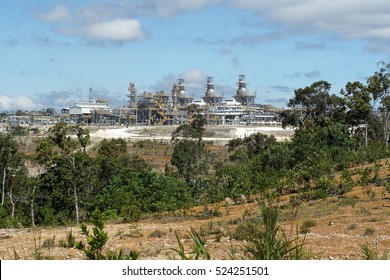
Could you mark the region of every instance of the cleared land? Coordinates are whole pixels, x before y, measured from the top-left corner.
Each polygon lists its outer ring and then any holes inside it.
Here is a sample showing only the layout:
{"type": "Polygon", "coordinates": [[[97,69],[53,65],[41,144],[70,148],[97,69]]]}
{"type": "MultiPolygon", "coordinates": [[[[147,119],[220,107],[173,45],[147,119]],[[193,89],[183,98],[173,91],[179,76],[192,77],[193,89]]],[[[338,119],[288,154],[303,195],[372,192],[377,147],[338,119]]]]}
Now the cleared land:
{"type": "MultiPolygon", "coordinates": [[[[299,233],[301,240],[305,239],[305,249],[310,259],[363,259],[362,245],[366,244],[380,256],[390,252],[390,201],[388,197],[382,195],[384,191],[382,187],[373,187],[376,198],[368,198],[364,193],[361,187],[357,186],[344,197],[335,197],[316,201],[306,202],[295,208],[289,205],[289,196],[282,196],[281,201],[282,214],[280,221],[287,233],[294,237],[302,225],[307,219],[315,222],[306,235],[299,233]]],[[[105,250],[118,250],[123,247],[127,250],[138,250],[140,259],[174,259],[179,257],[171,248],[178,248],[174,232],[177,232],[187,250],[191,249],[193,242],[188,233],[191,226],[195,228],[207,242],[206,247],[214,259],[230,259],[236,248],[236,258],[240,259],[245,241],[241,240],[236,229],[244,220],[256,217],[259,213],[257,202],[245,202],[226,207],[224,203],[208,206],[214,209],[218,208],[221,213],[221,217],[200,218],[204,212],[203,207],[197,207],[184,212],[167,213],[146,217],[136,223],[123,223],[107,222],[105,228],[109,235],[109,240],[105,250]]],[[[38,258],[61,259],[85,259],[84,253],[73,248],[66,248],[62,247],[68,233],[72,232],[77,240],[84,240],[79,227],[71,227],[23,229],[0,229],[0,259],[34,259],[38,258]]]]}

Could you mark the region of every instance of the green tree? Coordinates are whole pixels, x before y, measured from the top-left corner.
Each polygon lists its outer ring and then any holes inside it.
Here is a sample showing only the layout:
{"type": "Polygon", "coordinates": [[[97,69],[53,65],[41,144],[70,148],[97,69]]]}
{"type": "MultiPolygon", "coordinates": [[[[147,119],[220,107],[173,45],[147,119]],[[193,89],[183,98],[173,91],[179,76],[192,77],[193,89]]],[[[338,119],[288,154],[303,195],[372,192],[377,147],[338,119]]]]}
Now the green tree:
{"type": "Polygon", "coordinates": [[[21,163],[21,160],[18,151],[18,145],[12,135],[8,134],[4,135],[5,134],[0,134],[0,169],[2,173],[2,193],[1,204],[3,207],[5,200],[5,196],[6,192],[5,187],[8,176],[10,170],[17,170],[21,163]]]}
{"type": "Polygon", "coordinates": [[[185,179],[187,183],[191,183],[195,179],[200,176],[206,176],[209,169],[210,157],[210,153],[205,149],[204,145],[196,141],[188,140],[184,139],[175,145],[174,150],[172,155],[171,164],[177,168],[180,176],[185,179]]]}
{"type": "MultiPolygon", "coordinates": [[[[74,152],[77,143],[67,135],[75,128],[69,126],[65,123],[58,123],[51,128],[49,138],[43,140],[37,148],[36,159],[38,163],[42,165],[47,169],[45,173],[40,176],[40,184],[34,186],[31,198],[31,213],[34,218],[34,202],[37,197],[36,192],[39,187],[41,193],[53,199],[50,211],[50,215],[44,214],[43,217],[51,216],[53,211],[56,215],[50,218],[56,220],[61,223],[66,223],[73,211],[68,207],[73,204],[76,218],[76,222],[78,225],[80,216],[79,211],[79,190],[86,184],[84,180],[89,179],[89,182],[93,182],[88,173],[83,173],[84,170],[88,170],[88,165],[85,163],[80,165],[78,161],[82,161],[83,157],[74,152]],[[87,175],[81,177],[80,174],[87,175]],[[57,145],[59,150],[54,147],[57,145]]],[[[79,131],[79,139],[81,144],[88,144],[88,131],[79,131]]],[[[44,205],[42,210],[50,208],[44,205]]],[[[38,206],[43,201],[39,200],[38,206]]]]}
{"type": "Polygon", "coordinates": [[[205,177],[209,169],[210,159],[210,153],[206,150],[202,139],[204,132],[204,126],[206,121],[203,115],[195,113],[189,125],[188,124],[180,125],[172,134],[172,140],[175,144],[174,150],[172,155],[171,164],[177,168],[181,177],[185,179],[188,184],[193,183],[201,176],[205,177]]]}
{"type": "Polygon", "coordinates": [[[86,151],[86,147],[90,142],[90,137],[89,130],[81,127],[82,126],[78,126],[76,127],[77,133],[77,137],[79,141],[79,142],[82,147],[84,151],[85,153],[86,151]]]}
{"type": "Polygon", "coordinates": [[[204,134],[206,121],[205,117],[201,114],[200,113],[196,113],[191,116],[191,119],[189,124],[185,124],[181,125],[172,133],[172,137],[171,141],[175,143],[179,141],[181,140],[179,139],[197,139],[200,143],[202,140],[202,138],[204,134]]]}
{"type": "Polygon", "coordinates": [[[70,127],[69,128],[67,123],[62,122],[56,124],[52,127],[51,127],[49,131],[50,133],[50,139],[60,148],[62,152],[67,153],[69,154],[75,147],[75,142],[69,137],[68,133],[71,128],[70,127]]]}
{"type": "Polygon", "coordinates": [[[378,64],[379,68],[380,69],[367,79],[367,88],[372,97],[373,102],[372,106],[375,111],[377,108],[380,114],[380,118],[382,125],[382,135],[384,143],[388,146],[389,138],[389,131],[390,109],[390,65],[386,65],[382,60],[378,64]],[[379,109],[376,105],[379,100],[379,109]]]}
{"type": "Polygon", "coordinates": [[[246,137],[243,139],[237,139],[229,140],[228,144],[227,144],[229,152],[235,151],[240,155],[236,155],[230,158],[232,159],[237,158],[241,158],[242,154],[245,154],[243,158],[248,158],[246,159],[252,158],[270,147],[276,143],[276,139],[273,135],[269,136],[258,132],[246,137]]]}
{"type": "Polygon", "coordinates": [[[119,138],[117,139],[109,139],[111,140],[103,139],[100,143],[99,147],[98,152],[97,152],[99,156],[107,156],[117,158],[121,158],[125,156],[126,156],[127,151],[126,144],[127,146],[126,140],[122,139],[123,138],[119,138]]]}
{"type": "Polygon", "coordinates": [[[345,96],[346,104],[348,108],[347,115],[347,122],[352,128],[352,133],[356,133],[360,125],[364,125],[365,144],[367,147],[368,143],[368,124],[369,120],[372,115],[371,98],[366,86],[365,86],[360,82],[357,81],[352,83],[350,82],[347,83],[345,89],[341,90],[341,94],[345,96]]]}
{"type": "Polygon", "coordinates": [[[42,114],[46,116],[55,116],[56,113],[55,109],[51,108],[47,108],[42,110],[42,114]]]}
{"type": "Polygon", "coordinates": [[[315,125],[322,126],[326,125],[330,122],[343,121],[345,113],[345,106],[342,98],[330,93],[331,86],[332,85],[325,81],[318,81],[307,87],[295,90],[295,94],[293,98],[289,100],[288,106],[294,110],[292,111],[283,111],[282,116],[283,126],[290,125],[297,127],[297,123],[301,127],[306,127],[307,120],[309,120],[315,125]]]}

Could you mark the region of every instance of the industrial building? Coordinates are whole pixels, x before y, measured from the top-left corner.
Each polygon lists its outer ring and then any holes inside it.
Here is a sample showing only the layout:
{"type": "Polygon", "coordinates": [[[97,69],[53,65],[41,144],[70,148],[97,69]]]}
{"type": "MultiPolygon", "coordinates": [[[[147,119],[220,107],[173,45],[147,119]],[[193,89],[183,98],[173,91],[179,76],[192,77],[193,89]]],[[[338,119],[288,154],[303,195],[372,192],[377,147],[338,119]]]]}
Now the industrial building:
{"type": "Polygon", "coordinates": [[[223,96],[216,91],[213,77],[207,77],[204,95],[201,100],[196,100],[187,94],[183,78],[173,83],[171,93],[161,91],[154,93],[145,92],[138,94],[136,86],[134,82],[129,83],[128,90],[128,104],[120,108],[110,108],[108,105],[108,100],[93,100],[93,89],[90,89],[89,102],[77,102],[69,110],[69,118],[77,123],[104,124],[113,125],[117,124],[124,125],[177,125],[188,123],[193,112],[196,111],[204,115],[208,125],[278,125],[278,114],[269,106],[258,104],[255,103],[256,93],[250,93],[247,87],[247,83],[245,79],[245,75],[239,75],[237,85],[236,93],[232,99],[223,100],[223,96]]]}

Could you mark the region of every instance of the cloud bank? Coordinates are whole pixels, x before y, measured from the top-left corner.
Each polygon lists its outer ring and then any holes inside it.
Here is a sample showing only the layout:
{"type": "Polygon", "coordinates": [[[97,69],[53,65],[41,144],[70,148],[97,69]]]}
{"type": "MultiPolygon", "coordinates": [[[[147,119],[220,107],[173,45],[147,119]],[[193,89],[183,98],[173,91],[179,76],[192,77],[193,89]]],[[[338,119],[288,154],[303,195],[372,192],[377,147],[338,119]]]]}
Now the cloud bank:
{"type": "Polygon", "coordinates": [[[11,97],[7,96],[0,96],[0,110],[3,111],[27,110],[36,110],[37,108],[41,108],[42,106],[41,104],[34,101],[28,97],[22,96],[11,97]]]}
{"type": "Polygon", "coordinates": [[[309,32],[325,32],[337,35],[346,39],[367,39],[390,40],[390,6],[387,0],[374,0],[370,1],[352,0],[341,0],[337,1],[321,0],[294,0],[296,1],[286,0],[260,1],[254,0],[232,0],[231,2],[235,7],[251,11],[258,13],[262,17],[271,20],[277,23],[281,26],[293,28],[302,33],[309,32]]]}
{"type": "Polygon", "coordinates": [[[78,37],[90,42],[102,42],[102,41],[122,44],[122,43],[141,40],[145,38],[145,33],[142,28],[140,21],[130,18],[130,13],[127,13],[118,6],[105,6],[95,5],[84,8],[80,8],[71,12],[69,10],[65,5],[58,5],[50,10],[36,15],[39,20],[56,25],[55,29],[57,33],[70,36],[78,37]]]}

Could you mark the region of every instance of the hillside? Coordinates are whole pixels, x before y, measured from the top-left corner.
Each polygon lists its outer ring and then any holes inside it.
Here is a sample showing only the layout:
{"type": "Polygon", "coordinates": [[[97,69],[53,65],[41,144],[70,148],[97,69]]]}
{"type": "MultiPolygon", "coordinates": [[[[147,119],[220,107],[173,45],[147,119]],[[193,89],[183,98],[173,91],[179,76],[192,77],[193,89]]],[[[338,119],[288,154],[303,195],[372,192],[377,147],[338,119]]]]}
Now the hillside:
{"type": "MultiPolygon", "coordinates": [[[[282,210],[280,220],[286,232],[294,237],[297,231],[306,220],[313,220],[314,224],[306,235],[299,233],[302,241],[304,237],[305,249],[310,259],[350,259],[355,260],[364,258],[362,251],[362,246],[367,244],[371,250],[378,254],[378,259],[390,252],[390,199],[382,187],[373,187],[375,198],[368,198],[361,187],[355,186],[352,191],[345,196],[328,198],[324,200],[310,201],[293,208],[290,203],[290,196],[281,196],[280,205],[282,210]]],[[[162,214],[158,216],[149,216],[136,223],[121,223],[107,222],[105,228],[110,236],[106,248],[108,250],[118,250],[122,248],[139,251],[139,259],[167,259],[178,258],[177,253],[170,249],[178,247],[175,236],[177,231],[188,251],[193,244],[188,232],[191,226],[195,227],[202,237],[207,240],[206,247],[214,259],[230,259],[235,250],[238,260],[242,254],[242,248],[246,243],[237,236],[237,228],[244,220],[256,217],[259,213],[257,202],[248,202],[227,207],[225,203],[210,206],[210,208],[219,210],[222,216],[209,218],[198,218],[205,212],[202,207],[193,208],[185,213],[181,212],[162,214]]],[[[73,248],[66,248],[62,247],[68,233],[72,232],[77,240],[84,240],[79,227],[71,227],[23,229],[0,229],[0,259],[34,259],[38,258],[61,259],[85,259],[82,252],[73,248]]]]}

